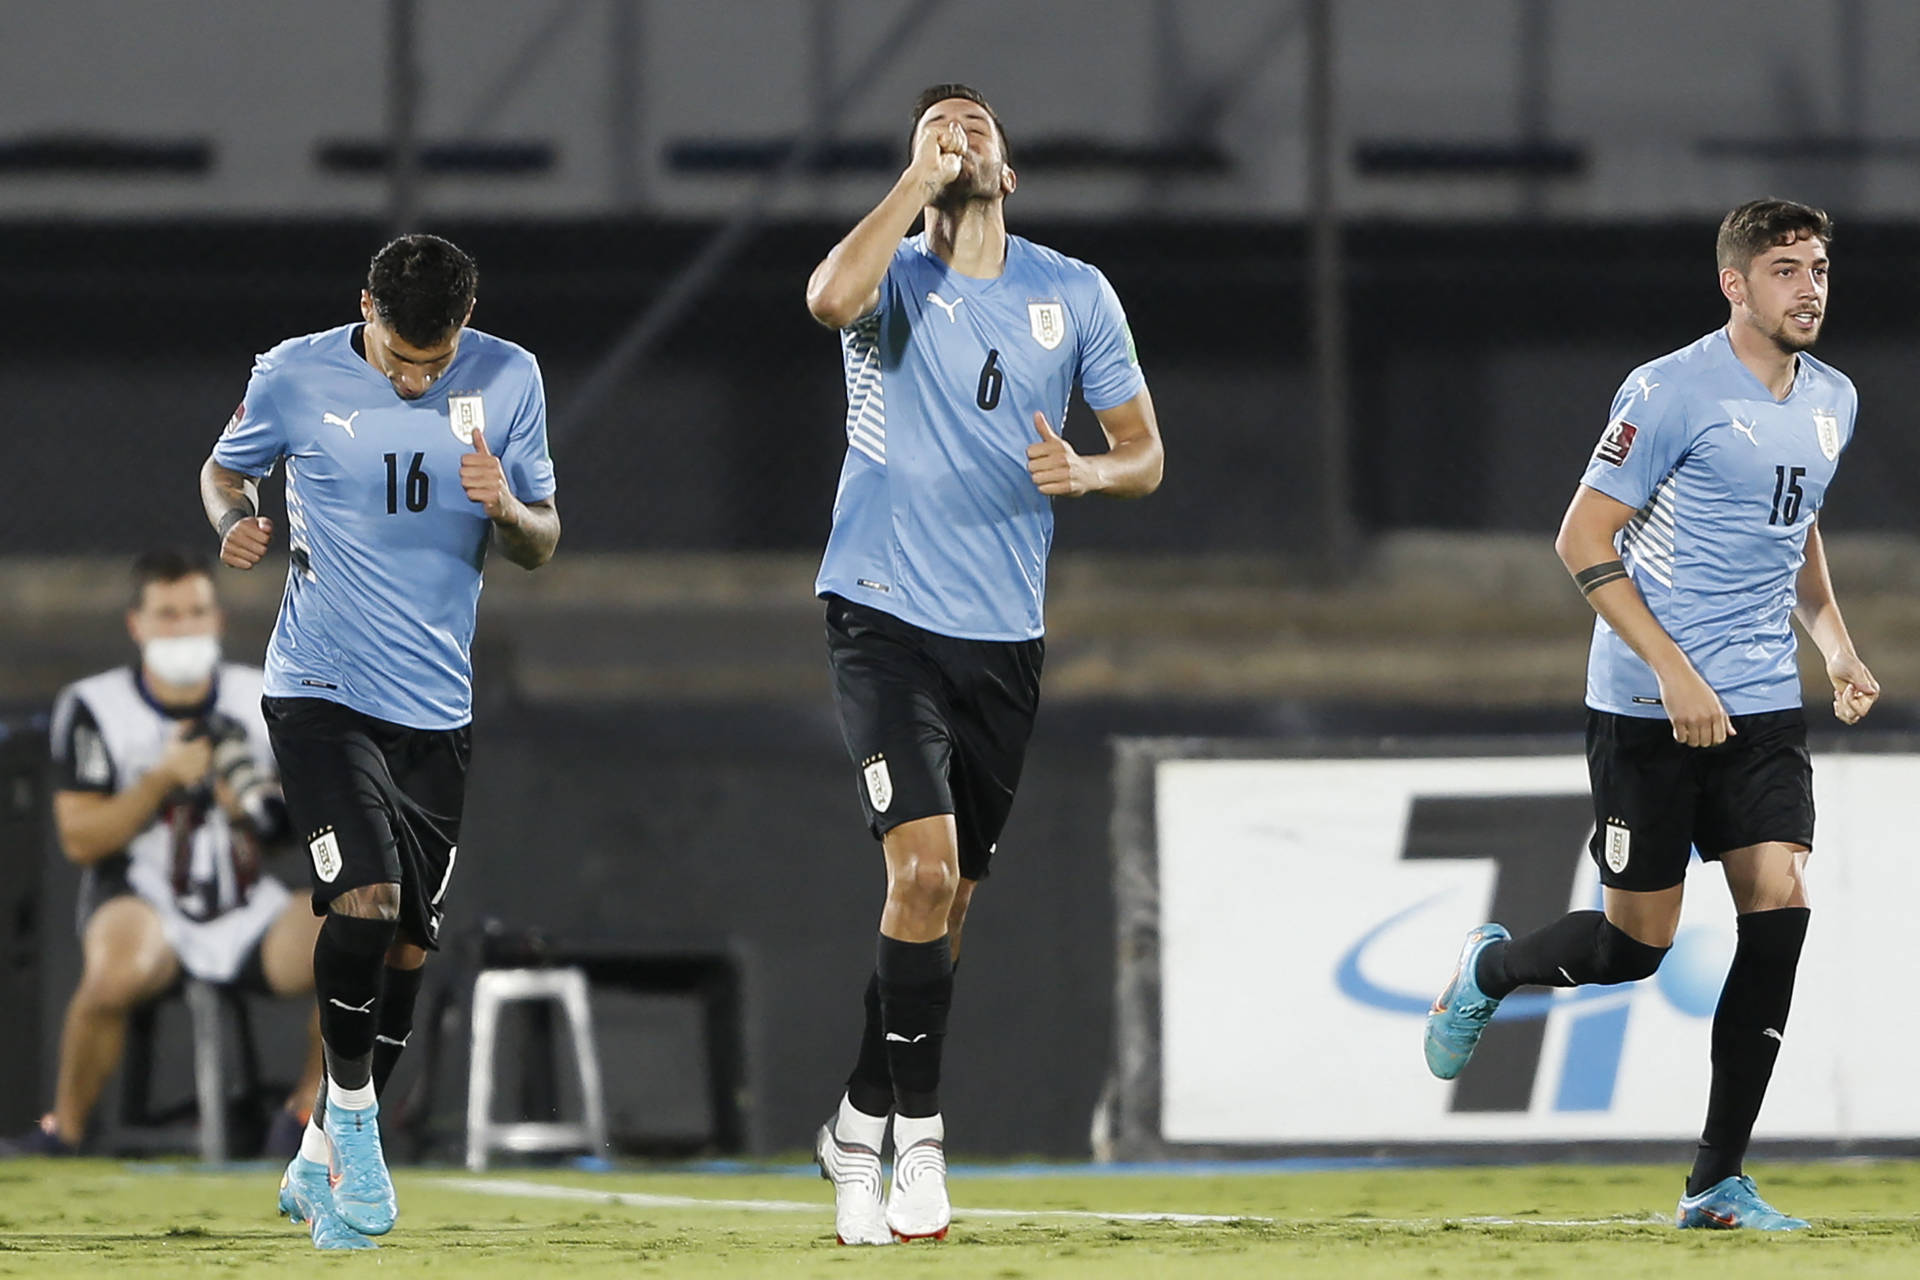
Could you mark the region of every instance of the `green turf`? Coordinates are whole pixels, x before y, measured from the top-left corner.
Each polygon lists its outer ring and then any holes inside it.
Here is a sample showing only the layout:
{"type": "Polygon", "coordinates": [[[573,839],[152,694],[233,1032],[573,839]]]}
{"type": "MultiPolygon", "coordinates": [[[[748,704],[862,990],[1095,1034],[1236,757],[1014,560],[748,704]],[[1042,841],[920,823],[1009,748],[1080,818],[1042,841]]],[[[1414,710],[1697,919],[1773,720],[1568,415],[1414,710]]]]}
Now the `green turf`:
{"type": "Polygon", "coordinates": [[[1216,1176],[963,1178],[952,1183],[959,1207],[1244,1215],[1271,1220],[1197,1225],[1038,1217],[957,1219],[949,1242],[880,1249],[842,1249],[832,1242],[828,1189],[816,1180],[776,1176],[514,1171],[483,1179],[663,1196],[812,1202],[817,1212],[773,1212],[723,1207],[673,1208],[479,1194],[457,1186],[458,1173],[402,1170],[397,1179],[403,1218],[376,1253],[317,1255],[301,1231],[272,1216],[277,1176],[269,1170],[223,1173],[99,1161],[0,1163],[0,1277],[211,1275],[338,1276],[345,1269],[377,1269],[379,1276],[488,1277],[567,1275],[850,1277],[876,1275],[1173,1280],[1196,1276],[1379,1277],[1686,1277],[1690,1279],[1840,1276],[1863,1279],[1920,1275],[1920,1162],[1765,1165],[1754,1170],[1764,1193],[1784,1210],[1814,1219],[1815,1230],[1790,1236],[1674,1231],[1668,1224],[1681,1171],[1671,1166],[1543,1167],[1216,1176]]]}

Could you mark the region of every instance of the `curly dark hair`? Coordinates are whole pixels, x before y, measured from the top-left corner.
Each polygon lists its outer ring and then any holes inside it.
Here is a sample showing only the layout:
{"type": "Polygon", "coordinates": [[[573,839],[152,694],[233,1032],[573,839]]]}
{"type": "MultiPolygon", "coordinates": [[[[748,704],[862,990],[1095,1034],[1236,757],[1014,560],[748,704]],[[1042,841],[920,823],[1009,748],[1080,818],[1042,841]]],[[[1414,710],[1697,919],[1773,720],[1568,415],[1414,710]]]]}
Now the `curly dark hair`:
{"type": "Polygon", "coordinates": [[[928,87],[918,95],[913,108],[908,139],[908,147],[910,155],[917,140],[920,120],[935,103],[954,98],[968,100],[982,107],[993,120],[1001,145],[1003,162],[1009,166],[1013,163],[1010,147],[1004,126],[993,108],[978,90],[962,83],[946,83],[928,87]]]}
{"type": "Polygon", "coordinates": [[[138,609],[144,605],[147,585],[155,583],[166,584],[197,576],[213,577],[211,560],[200,552],[168,547],[151,549],[142,553],[135,559],[131,568],[131,608],[138,609]]]}
{"type": "Polygon", "coordinates": [[[1745,274],[1756,256],[1773,247],[1791,244],[1802,238],[1817,238],[1830,247],[1833,234],[1833,223],[1824,210],[1792,201],[1776,198],[1765,198],[1746,203],[1730,211],[1721,224],[1716,241],[1717,265],[1721,270],[1732,268],[1745,274]]]}
{"type": "Polygon", "coordinates": [[[446,339],[466,321],[477,291],[477,267],[467,254],[447,240],[428,234],[410,234],[394,239],[373,255],[366,284],[377,314],[400,338],[417,347],[434,347],[446,339]]]}

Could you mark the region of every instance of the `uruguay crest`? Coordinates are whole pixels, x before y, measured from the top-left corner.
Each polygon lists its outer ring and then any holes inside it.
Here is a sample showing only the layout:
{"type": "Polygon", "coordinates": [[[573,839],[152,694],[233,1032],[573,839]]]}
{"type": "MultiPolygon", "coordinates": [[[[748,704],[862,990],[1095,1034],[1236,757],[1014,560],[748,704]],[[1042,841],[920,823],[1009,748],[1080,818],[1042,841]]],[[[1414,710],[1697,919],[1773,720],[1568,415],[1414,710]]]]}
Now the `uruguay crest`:
{"type": "Polygon", "coordinates": [[[1840,441],[1837,414],[1831,410],[1815,409],[1813,413],[1819,446],[1824,457],[1829,461],[1835,460],[1840,450],[1840,441]]]}
{"type": "Polygon", "coordinates": [[[449,423],[452,434],[464,444],[472,446],[474,430],[485,431],[483,395],[475,394],[453,395],[448,398],[449,423]]]}
{"type": "Polygon", "coordinates": [[[1033,337],[1043,348],[1050,351],[1056,349],[1065,338],[1064,307],[1060,302],[1030,302],[1028,306],[1030,319],[1030,330],[1033,337]]]}

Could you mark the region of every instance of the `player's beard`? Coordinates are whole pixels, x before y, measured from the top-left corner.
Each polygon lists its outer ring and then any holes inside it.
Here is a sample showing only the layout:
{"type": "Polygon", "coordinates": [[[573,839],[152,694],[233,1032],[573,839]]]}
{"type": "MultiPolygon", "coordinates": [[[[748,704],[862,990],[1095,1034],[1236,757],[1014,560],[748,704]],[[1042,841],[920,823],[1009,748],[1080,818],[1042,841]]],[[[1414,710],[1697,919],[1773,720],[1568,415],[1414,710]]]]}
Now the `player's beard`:
{"type": "Polygon", "coordinates": [[[977,161],[969,156],[963,163],[960,174],[941,190],[933,202],[934,207],[949,213],[961,213],[969,205],[976,202],[989,202],[1000,197],[1005,166],[1001,160],[977,161]]]}
{"type": "Polygon", "coordinates": [[[1775,326],[1767,335],[1782,353],[1790,355],[1810,349],[1817,341],[1824,327],[1824,312],[1820,313],[1811,332],[1803,334],[1791,328],[1790,311],[1782,314],[1775,326]]]}

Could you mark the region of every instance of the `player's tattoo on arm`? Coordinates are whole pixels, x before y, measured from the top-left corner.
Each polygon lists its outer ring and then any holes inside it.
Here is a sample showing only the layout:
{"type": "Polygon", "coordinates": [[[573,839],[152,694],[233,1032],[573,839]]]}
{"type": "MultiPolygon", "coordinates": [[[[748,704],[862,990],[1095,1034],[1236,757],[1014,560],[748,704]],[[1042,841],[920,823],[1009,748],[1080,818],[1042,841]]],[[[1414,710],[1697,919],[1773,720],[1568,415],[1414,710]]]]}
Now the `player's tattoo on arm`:
{"type": "Polygon", "coordinates": [[[495,535],[508,559],[520,567],[532,570],[540,567],[552,559],[560,534],[560,521],[555,504],[550,500],[519,504],[519,519],[511,523],[494,522],[495,535]]]}
{"type": "Polygon", "coordinates": [[[235,523],[258,514],[257,481],[244,473],[224,467],[209,460],[203,473],[201,487],[203,503],[209,522],[213,524],[223,541],[235,523]]]}
{"type": "Polygon", "coordinates": [[[1622,561],[1616,559],[1591,566],[1574,574],[1574,580],[1584,596],[1589,596],[1600,587],[1627,577],[1627,571],[1622,561]]]}

